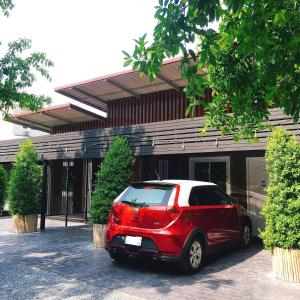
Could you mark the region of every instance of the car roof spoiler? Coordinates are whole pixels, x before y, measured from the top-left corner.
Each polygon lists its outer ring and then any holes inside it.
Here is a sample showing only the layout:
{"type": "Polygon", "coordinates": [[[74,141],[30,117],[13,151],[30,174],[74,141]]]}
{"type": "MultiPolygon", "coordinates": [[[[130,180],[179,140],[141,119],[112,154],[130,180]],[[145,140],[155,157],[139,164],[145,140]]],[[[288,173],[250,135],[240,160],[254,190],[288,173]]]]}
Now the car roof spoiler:
{"type": "Polygon", "coordinates": [[[132,182],[130,185],[133,187],[140,188],[138,187],[149,186],[166,187],[173,188],[177,185],[176,184],[164,182],[147,181],[143,181],[139,182],[132,182]]]}

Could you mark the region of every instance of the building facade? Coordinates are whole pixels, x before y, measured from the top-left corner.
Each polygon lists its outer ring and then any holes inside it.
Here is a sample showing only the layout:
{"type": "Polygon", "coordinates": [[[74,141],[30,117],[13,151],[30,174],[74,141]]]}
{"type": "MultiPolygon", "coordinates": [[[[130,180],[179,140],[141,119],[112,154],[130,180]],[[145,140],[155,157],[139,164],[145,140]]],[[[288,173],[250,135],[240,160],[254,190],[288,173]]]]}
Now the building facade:
{"type": "MultiPolygon", "coordinates": [[[[47,163],[47,215],[63,215],[67,213],[82,218],[88,218],[92,188],[96,179],[95,174],[111,142],[113,136],[119,135],[127,138],[135,157],[134,181],[156,179],[158,174],[161,179],[191,179],[216,182],[229,194],[236,197],[247,209],[252,219],[255,235],[263,223],[260,212],[264,197],[264,189],[267,184],[267,176],[265,168],[264,157],[267,139],[270,133],[268,129],[257,133],[258,143],[250,143],[246,140],[237,143],[232,136],[221,136],[219,131],[211,129],[205,136],[201,136],[199,130],[205,120],[204,111],[199,105],[193,118],[185,118],[185,109],[188,103],[183,91],[186,82],[181,79],[177,60],[171,60],[164,64],[159,75],[154,82],[149,82],[148,78],[140,76],[139,72],[127,71],[57,88],[57,92],[106,113],[105,117],[71,104],[53,107],[34,113],[15,114],[12,118],[12,122],[48,132],[51,135],[31,138],[42,160],[47,163]]],[[[283,126],[295,134],[299,140],[300,126],[296,124],[279,109],[271,109],[269,124],[283,126]]],[[[3,141],[0,146],[0,162],[10,167],[19,149],[20,140],[3,141]]],[[[208,89],[205,100],[210,102],[210,94],[208,89]]]]}

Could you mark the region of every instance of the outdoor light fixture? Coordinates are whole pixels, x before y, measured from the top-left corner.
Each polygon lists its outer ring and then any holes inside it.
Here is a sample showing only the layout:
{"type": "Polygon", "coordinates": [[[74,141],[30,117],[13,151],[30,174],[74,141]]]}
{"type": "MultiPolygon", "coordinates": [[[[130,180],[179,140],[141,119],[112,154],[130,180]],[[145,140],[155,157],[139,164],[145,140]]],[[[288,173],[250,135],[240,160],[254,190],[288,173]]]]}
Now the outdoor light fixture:
{"type": "Polygon", "coordinates": [[[155,146],[155,140],[153,138],[152,143],[152,148],[156,147],[155,146]]]}
{"type": "Polygon", "coordinates": [[[218,143],[218,137],[216,137],[216,141],[215,144],[217,148],[219,144],[218,143]]]}
{"type": "Polygon", "coordinates": [[[107,150],[108,147],[108,143],[106,141],[103,146],[103,149],[106,150],[107,150]]]}
{"type": "Polygon", "coordinates": [[[185,144],[183,140],[182,144],[181,148],[182,146],[182,150],[185,150],[185,144]]]}

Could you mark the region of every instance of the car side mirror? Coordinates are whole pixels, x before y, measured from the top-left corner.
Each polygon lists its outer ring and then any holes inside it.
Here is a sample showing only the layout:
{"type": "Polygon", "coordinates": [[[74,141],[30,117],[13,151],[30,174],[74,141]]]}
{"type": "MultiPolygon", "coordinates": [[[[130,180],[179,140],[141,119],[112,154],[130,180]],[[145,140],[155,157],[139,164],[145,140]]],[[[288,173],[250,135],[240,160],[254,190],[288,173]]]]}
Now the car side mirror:
{"type": "Polygon", "coordinates": [[[233,196],[229,197],[229,200],[231,204],[238,204],[238,199],[235,197],[231,197],[233,196]]]}

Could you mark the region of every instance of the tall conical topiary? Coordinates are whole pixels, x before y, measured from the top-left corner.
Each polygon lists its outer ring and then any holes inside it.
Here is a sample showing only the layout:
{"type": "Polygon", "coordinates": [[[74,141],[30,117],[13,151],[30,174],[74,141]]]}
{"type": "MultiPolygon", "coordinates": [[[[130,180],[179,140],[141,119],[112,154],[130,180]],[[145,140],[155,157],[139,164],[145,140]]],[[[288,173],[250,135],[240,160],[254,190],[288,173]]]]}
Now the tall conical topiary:
{"type": "Polygon", "coordinates": [[[265,218],[266,222],[265,230],[260,234],[267,249],[271,250],[276,247],[287,249],[300,249],[300,146],[297,142],[295,137],[289,133],[284,129],[279,127],[274,130],[268,142],[266,154],[266,162],[269,179],[269,183],[266,192],[267,196],[264,205],[262,213],[265,218]]]}
{"type": "Polygon", "coordinates": [[[7,173],[3,165],[0,165],[0,217],[4,206],[5,195],[7,182],[7,173]]]}
{"type": "Polygon", "coordinates": [[[104,158],[104,160],[97,174],[97,181],[93,193],[91,203],[91,216],[93,224],[106,224],[107,222],[111,206],[113,201],[128,185],[132,180],[132,171],[134,162],[133,155],[126,138],[116,136],[112,139],[112,143],[104,158]]]}
{"type": "Polygon", "coordinates": [[[40,206],[40,202],[42,182],[42,166],[38,165],[38,154],[34,147],[31,140],[27,140],[20,145],[20,152],[18,153],[10,175],[8,189],[8,200],[10,213],[13,215],[24,216],[33,215],[38,213],[40,206]]]}

